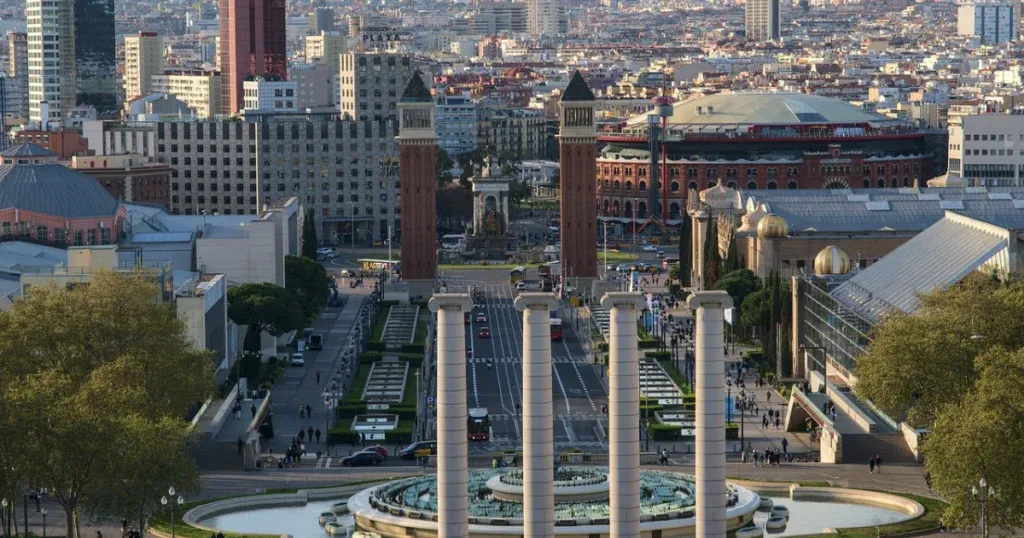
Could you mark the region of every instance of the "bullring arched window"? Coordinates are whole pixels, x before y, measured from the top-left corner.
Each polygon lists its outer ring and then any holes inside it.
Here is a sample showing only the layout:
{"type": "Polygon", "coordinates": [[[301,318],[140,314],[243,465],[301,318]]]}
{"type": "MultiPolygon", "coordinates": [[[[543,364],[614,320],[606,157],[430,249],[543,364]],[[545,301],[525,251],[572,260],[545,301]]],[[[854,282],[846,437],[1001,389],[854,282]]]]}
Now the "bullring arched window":
{"type": "Polygon", "coordinates": [[[673,192],[678,192],[680,188],[680,184],[676,181],[672,181],[670,184],[670,191],[673,192]]]}
{"type": "Polygon", "coordinates": [[[646,191],[647,187],[647,183],[644,181],[640,181],[638,184],[638,190],[642,192],[646,191]]]}

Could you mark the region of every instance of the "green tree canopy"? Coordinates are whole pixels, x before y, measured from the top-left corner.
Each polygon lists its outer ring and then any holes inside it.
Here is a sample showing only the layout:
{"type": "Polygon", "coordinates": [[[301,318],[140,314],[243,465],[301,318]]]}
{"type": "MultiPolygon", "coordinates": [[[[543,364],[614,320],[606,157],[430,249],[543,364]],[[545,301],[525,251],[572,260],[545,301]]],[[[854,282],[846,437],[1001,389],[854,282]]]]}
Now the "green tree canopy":
{"type": "Polygon", "coordinates": [[[311,212],[307,212],[303,221],[302,256],[311,260],[317,260],[318,236],[314,216],[311,212]]]}
{"type": "MultiPolygon", "coordinates": [[[[136,428],[139,424],[161,424],[167,427],[160,435],[162,450],[153,461],[170,478],[188,476],[194,464],[181,454],[169,453],[176,445],[168,445],[163,439],[185,434],[188,409],[214,391],[212,365],[207,352],[195,349],[170,304],[156,302],[163,290],[146,274],[121,275],[99,271],[89,284],[70,287],[53,285],[37,287],[0,317],[0,424],[7,431],[17,431],[15,456],[2,462],[21,466],[0,474],[0,487],[10,487],[9,477],[16,476],[25,483],[46,485],[64,510],[69,538],[77,537],[77,518],[81,508],[91,509],[90,502],[104,498],[114,480],[123,480],[139,470],[129,463],[137,460],[143,448],[135,439],[143,434],[136,428]]],[[[124,491],[124,498],[135,504],[150,502],[135,492],[124,491]]]]}
{"type": "Polygon", "coordinates": [[[957,403],[975,384],[980,372],[974,367],[976,357],[996,347],[1012,350],[1024,348],[1024,286],[1021,282],[1001,283],[985,275],[974,274],[955,286],[923,296],[921,305],[917,312],[911,315],[896,312],[888,315],[883,323],[875,326],[867,353],[858,360],[856,372],[858,380],[855,390],[894,418],[905,418],[915,426],[930,425],[944,406],[957,403]]]}
{"type": "Polygon", "coordinates": [[[711,217],[708,221],[703,253],[704,257],[703,262],[703,289],[712,289],[717,281],[721,270],[721,257],[719,249],[717,218],[711,217]]]}
{"type": "Polygon", "coordinates": [[[260,334],[265,331],[274,336],[279,336],[286,332],[303,328],[305,321],[305,309],[293,293],[286,289],[271,283],[246,283],[228,290],[229,306],[228,315],[236,324],[248,326],[245,346],[248,351],[259,351],[260,334]]]}
{"type": "Polygon", "coordinates": [[[533,193],[531,186],[524,180],[514,179],[509,182],[509,199],[511,203],[518,206],[521,203],[531,198],[533,193]]]}
{"type": "Polygon", "coordinates": [[[742,316],[742,306],[749,295],[761,288],[761,280],[751,271],[747,269],[740,269],[725,274],[716,282],[712,289],[726,291],[734,301],[734,305],[740,310],[742,316]]]}
{"type": "Polygon", "coordinates": [[[971,491],[972,486],[979,487],[979,479],[984,477],[996,495],[987,505],[988,524],[1009,533],[1024,526],[1024,485],[1015,455],[1024,452],[1024,371],[1024,350],[1009,351],[1003,348],[993,347],[977,358],[971,370],[977,373],[976,383],[960,397],[958,402],[944,405],[938,413],[931,432],[924,438],[923,451],[934,489],[949,503],[943,517],[944,524],[960,528],[973,528],[980,520],[980,504],[971,491]]]}
{"type": "Polygon", "coordinates": [[[287,255],[285,259],[285,269],[286,289],[291,292],[302,306],[304,320],[307,326],[313,323],[326,306],[330,295],[330,286],[331,280],[322,264],[307,258],[287,255]]]}
{"type": "Polygon", "coordinates": [[[451,172],[455,163],[447,151],[438,146],[435,153],[435,173],[438,191],[450,184],[453,178],[451,172]]]}
{"type": "Polygon", "coordinates": [[[680,230],[679,261],[679,277],[682,286],[686,287],[692,285],[692,255],[692,224],[689,215],[684,214],[681,221],[680,230]]]}

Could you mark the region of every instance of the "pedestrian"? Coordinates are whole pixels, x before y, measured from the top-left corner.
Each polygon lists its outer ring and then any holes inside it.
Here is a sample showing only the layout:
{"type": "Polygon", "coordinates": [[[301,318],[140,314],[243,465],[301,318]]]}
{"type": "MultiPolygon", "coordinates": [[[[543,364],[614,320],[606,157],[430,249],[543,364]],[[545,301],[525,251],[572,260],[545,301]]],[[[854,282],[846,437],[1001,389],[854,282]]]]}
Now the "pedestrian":
{"type": "Polygon", "coordinates": [[[298,438],[300,441],[304,440],[305,436],[305,430],[304,430],[300,428],[298,434],[298,438]]]}
{"type": "Polygon", "coordinates": [[[305,418],[305,405],[304,407],[301,403],[299,407],[300,414],[300,418],[305,418]]]}
{"type": "Polygon", "coordinates": [[[870,473],[874,473],[875,469],[876,461],[875,457],[871,457],[869,461],[869,465],[870,473]]]}
{"type": "Polygon", "coordinates": [[[875,458],[875,467],[877,471],[878,474],[881,474],[881,470],[882,460],[880,456],[876,455],[875,458]]]}
{"type": "Polygon", "coordinates": [[[308,404],[306,404],[305,409],[307,418],[311,418],[312,407],[308,404]]]}
{"type": "Polygon", "coordinates": [[[243,452],[244,443],[243,439],[239,436],[237,439],[237,445],[238,453],[240,456],[243,452]]]}
{"type": "Polygon", "coordinates": [[[776,429],[780,428],[780,417],[779,419],[776,415],[775,422],[775,427],[776,429]]]}
{"type": "Polygon", "coordinates": [[[314,433],[314,429],[311,425],[307,430],[307,437],[311,443],[313,441],[314,433]]]}
{"type": "Polygon", "coordinates": [[[766,402],[770,404],[771,396],[771,391],[767,391],[766,402]]]}
{"type": "Polygon", "coordinates": [[[318,384],[319,384],[321,376],[321,372],[318,370],[316,373],[316,379],[318,384]]]}
{"type": "Polygon", "coordinates": [[[318,443],[319,445],[322,432],[321,431],[318,427],[315,431],[315,435],[317,443],[318,443]]]}
{"type": "Polygon", "coordinates": [[[785,438],[783,438],[781,444],[783,451],[783,453],[788,454],[788,440],[785,438]]]}
{"type": "Polygon", "coordinates": [[[255,404],[252,404],[250,409],[253,417],[254,418],[256,414],[257,410],[255,404]]]}

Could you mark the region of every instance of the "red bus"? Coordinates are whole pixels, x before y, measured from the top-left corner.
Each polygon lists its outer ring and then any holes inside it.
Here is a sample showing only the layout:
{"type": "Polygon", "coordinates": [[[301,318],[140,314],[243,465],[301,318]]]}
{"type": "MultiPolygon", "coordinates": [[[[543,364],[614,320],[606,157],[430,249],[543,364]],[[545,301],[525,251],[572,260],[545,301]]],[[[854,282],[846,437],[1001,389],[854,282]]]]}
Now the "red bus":
{"type": "Polygon", "coordinates": [[[559,318],[550,318],[550,325],[551,341],[561,341],[563,338],[563,329],[562,320],[559,318]]]}
{"type": "Polygon", "coordinates": [[[490,424],[488,412],[486,408],[472,408],[468,410],[467,431],[469,440],[477,440],[488,441],[490,436],[490,424]]]}

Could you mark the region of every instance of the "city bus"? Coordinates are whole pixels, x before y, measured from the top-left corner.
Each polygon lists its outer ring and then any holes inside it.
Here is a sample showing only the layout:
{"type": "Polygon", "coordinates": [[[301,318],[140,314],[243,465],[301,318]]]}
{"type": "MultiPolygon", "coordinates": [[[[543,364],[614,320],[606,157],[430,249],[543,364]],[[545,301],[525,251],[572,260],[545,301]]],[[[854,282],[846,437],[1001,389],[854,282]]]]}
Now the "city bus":
{"type": "Polygon", "coordinates": [[[518,266],[510,271],[510,282],[514,284],[521,281],[525,278],[526,269],[522,266],[518,266]]]}
{"type": "Polygon", "coordinates": [[[550,325],[551,341],[562,341],[564,335],[563,332],[563,324],[561,319],[553,316],[550,320],[550,325]]]}
{"type": "Polygon", "coordinates": [[[676,266],[679,262],[679,258],[675,257],[665,257],[662,261],[662,266],[665,271],[670,271],[672,267],[676,266]]]}
{"type": "Polygon", "coordinates": [[[487,408],[472,408],[468,410],[467,428],[469,440],[477,440],[488,441],[490,437],[490,423],[487,408]]]}
{"type": "Polygon", "coordinates": [[[462,250],[465,243],[465,234],[449,234],[447,235],[443,235],[441,239],[442,247],[445,250],[455,251],[462,250]]]}

